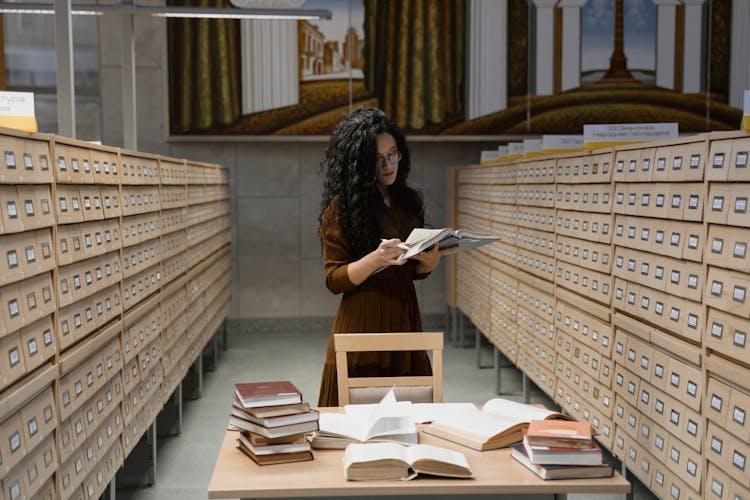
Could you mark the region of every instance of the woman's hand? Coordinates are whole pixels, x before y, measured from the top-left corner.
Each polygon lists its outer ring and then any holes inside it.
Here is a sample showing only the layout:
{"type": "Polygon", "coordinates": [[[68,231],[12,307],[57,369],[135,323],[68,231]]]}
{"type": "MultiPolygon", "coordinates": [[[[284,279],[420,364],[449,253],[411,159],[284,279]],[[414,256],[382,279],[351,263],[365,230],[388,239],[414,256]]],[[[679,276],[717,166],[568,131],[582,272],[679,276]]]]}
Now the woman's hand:
{"type": "Polygon", "coordinates": [[[430,273],[439,264],[441,256],[452,253],[453,249],[451,248],[440,249],[438,244],[436,244],[428,250],[423,251],[410,258],[419,261],[415,269],[417,273],[422,274],[430,273]]]}
{"type": "Polygon", "coordinates": [[[402,260],[398,258],[405,252],[404,248],[405,246],[399,239],[396,238],[382,241],[377,248],[360,259],[348,265],[347,270],[349,279],[354,285],[358,285],[362,283],[371,275],[382,268],[394,265],[402,265],[406,263],[406,259],[402,260]]]}
{"type": "Polygon", "coordinates": [[[403,255],[408,248],[397,238],[391,239],[383,239],[377,249],[370,254],[374,256],[374,261],[376,264],[376,270],[385,267],[393,265],[402,265],[406,263],[406,259],[400,259],[401,255],[403,255]]]}

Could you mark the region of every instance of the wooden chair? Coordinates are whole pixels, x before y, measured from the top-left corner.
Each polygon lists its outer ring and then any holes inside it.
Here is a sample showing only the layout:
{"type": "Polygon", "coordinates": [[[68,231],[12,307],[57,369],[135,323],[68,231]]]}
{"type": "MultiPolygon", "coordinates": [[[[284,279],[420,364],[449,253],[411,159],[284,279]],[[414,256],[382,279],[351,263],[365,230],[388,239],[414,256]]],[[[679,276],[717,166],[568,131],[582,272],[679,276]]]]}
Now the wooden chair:
{"type": "Polygon", "coordinates": [[[396,386],[395,393],[397,400],[410,400],[414,402],[442,402],[442,376],[443,332],[408,332],[404,333],[372,333],[334,334],[334,347],[336,356],[339,407],[353,402],[357,404],[379,402],[391,387],[396,386]],[[376,377],[350,377],[348,373],[347,352],[398,351],[418,351],[420,350],[432,351],[432,376],[376,377]]]}

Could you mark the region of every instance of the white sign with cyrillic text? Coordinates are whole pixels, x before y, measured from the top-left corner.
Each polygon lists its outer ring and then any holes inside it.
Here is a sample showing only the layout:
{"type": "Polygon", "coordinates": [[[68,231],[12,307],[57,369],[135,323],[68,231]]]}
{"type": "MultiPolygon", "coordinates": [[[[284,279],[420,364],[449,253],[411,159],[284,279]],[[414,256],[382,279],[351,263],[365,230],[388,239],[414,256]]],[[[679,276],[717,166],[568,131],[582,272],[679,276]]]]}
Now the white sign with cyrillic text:
{"type": "Polygon", "coordinates": [[[632,142],[651,141],[678,138],[678,123],[643,123],[641,124],[606,124],[584,125],[584,143],[607,142],[632,142]]]}

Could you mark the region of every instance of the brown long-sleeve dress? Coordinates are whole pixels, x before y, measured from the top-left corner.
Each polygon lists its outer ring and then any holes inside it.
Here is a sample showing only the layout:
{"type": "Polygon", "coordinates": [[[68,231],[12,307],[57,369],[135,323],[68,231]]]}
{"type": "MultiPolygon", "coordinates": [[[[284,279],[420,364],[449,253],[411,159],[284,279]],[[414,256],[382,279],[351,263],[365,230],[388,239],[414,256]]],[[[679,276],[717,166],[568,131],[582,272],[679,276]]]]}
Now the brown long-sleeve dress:
{"type": "MultiPolygon", "coordinates": [[[[339,207],[335,198],[322,217],[321,232],[326,285],[333,294],[343,293],[328,343],[325,363],[323,369],[318,406],[338,406],[338,396],[333,333],[364,333],[421,331],[422,327],[418,301],[413,280],[427,277],[415,271],[416,261],[411,261],[401,266],[391,266],[372,276],[359,285],[352,284],[348,277],[348,264],[356,260],[352,255],[342,230],[334,215],[339,207]]],[[[383,352],[351,353],[348,358],[349,372],[351,376],[380,376],[431,375],[431,367],[427,353],[423,351],[408,352],[383,352]]],[[[383,204],[383,238],[397,238],[405,240],[413,228],[423,226],[422,220],[396,206],[389,207],[383,204]]]]}

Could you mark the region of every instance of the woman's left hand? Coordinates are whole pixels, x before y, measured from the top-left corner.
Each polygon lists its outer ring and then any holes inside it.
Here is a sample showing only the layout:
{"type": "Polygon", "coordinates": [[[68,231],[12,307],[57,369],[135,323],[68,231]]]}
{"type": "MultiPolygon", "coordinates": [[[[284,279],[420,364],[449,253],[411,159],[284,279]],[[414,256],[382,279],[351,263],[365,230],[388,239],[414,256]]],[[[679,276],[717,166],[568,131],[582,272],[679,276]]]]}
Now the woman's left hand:
{"type": "Polygon", "coordinates": [[[420,274],[426,274],[431,272],[439,263],[442,256],[452,252],[452,248],[440,249],[438,244],[436,244],[428,250],[423,251],[412,257],[413,259],[418,261],[416,268],[416,272],[420,274]]]}

